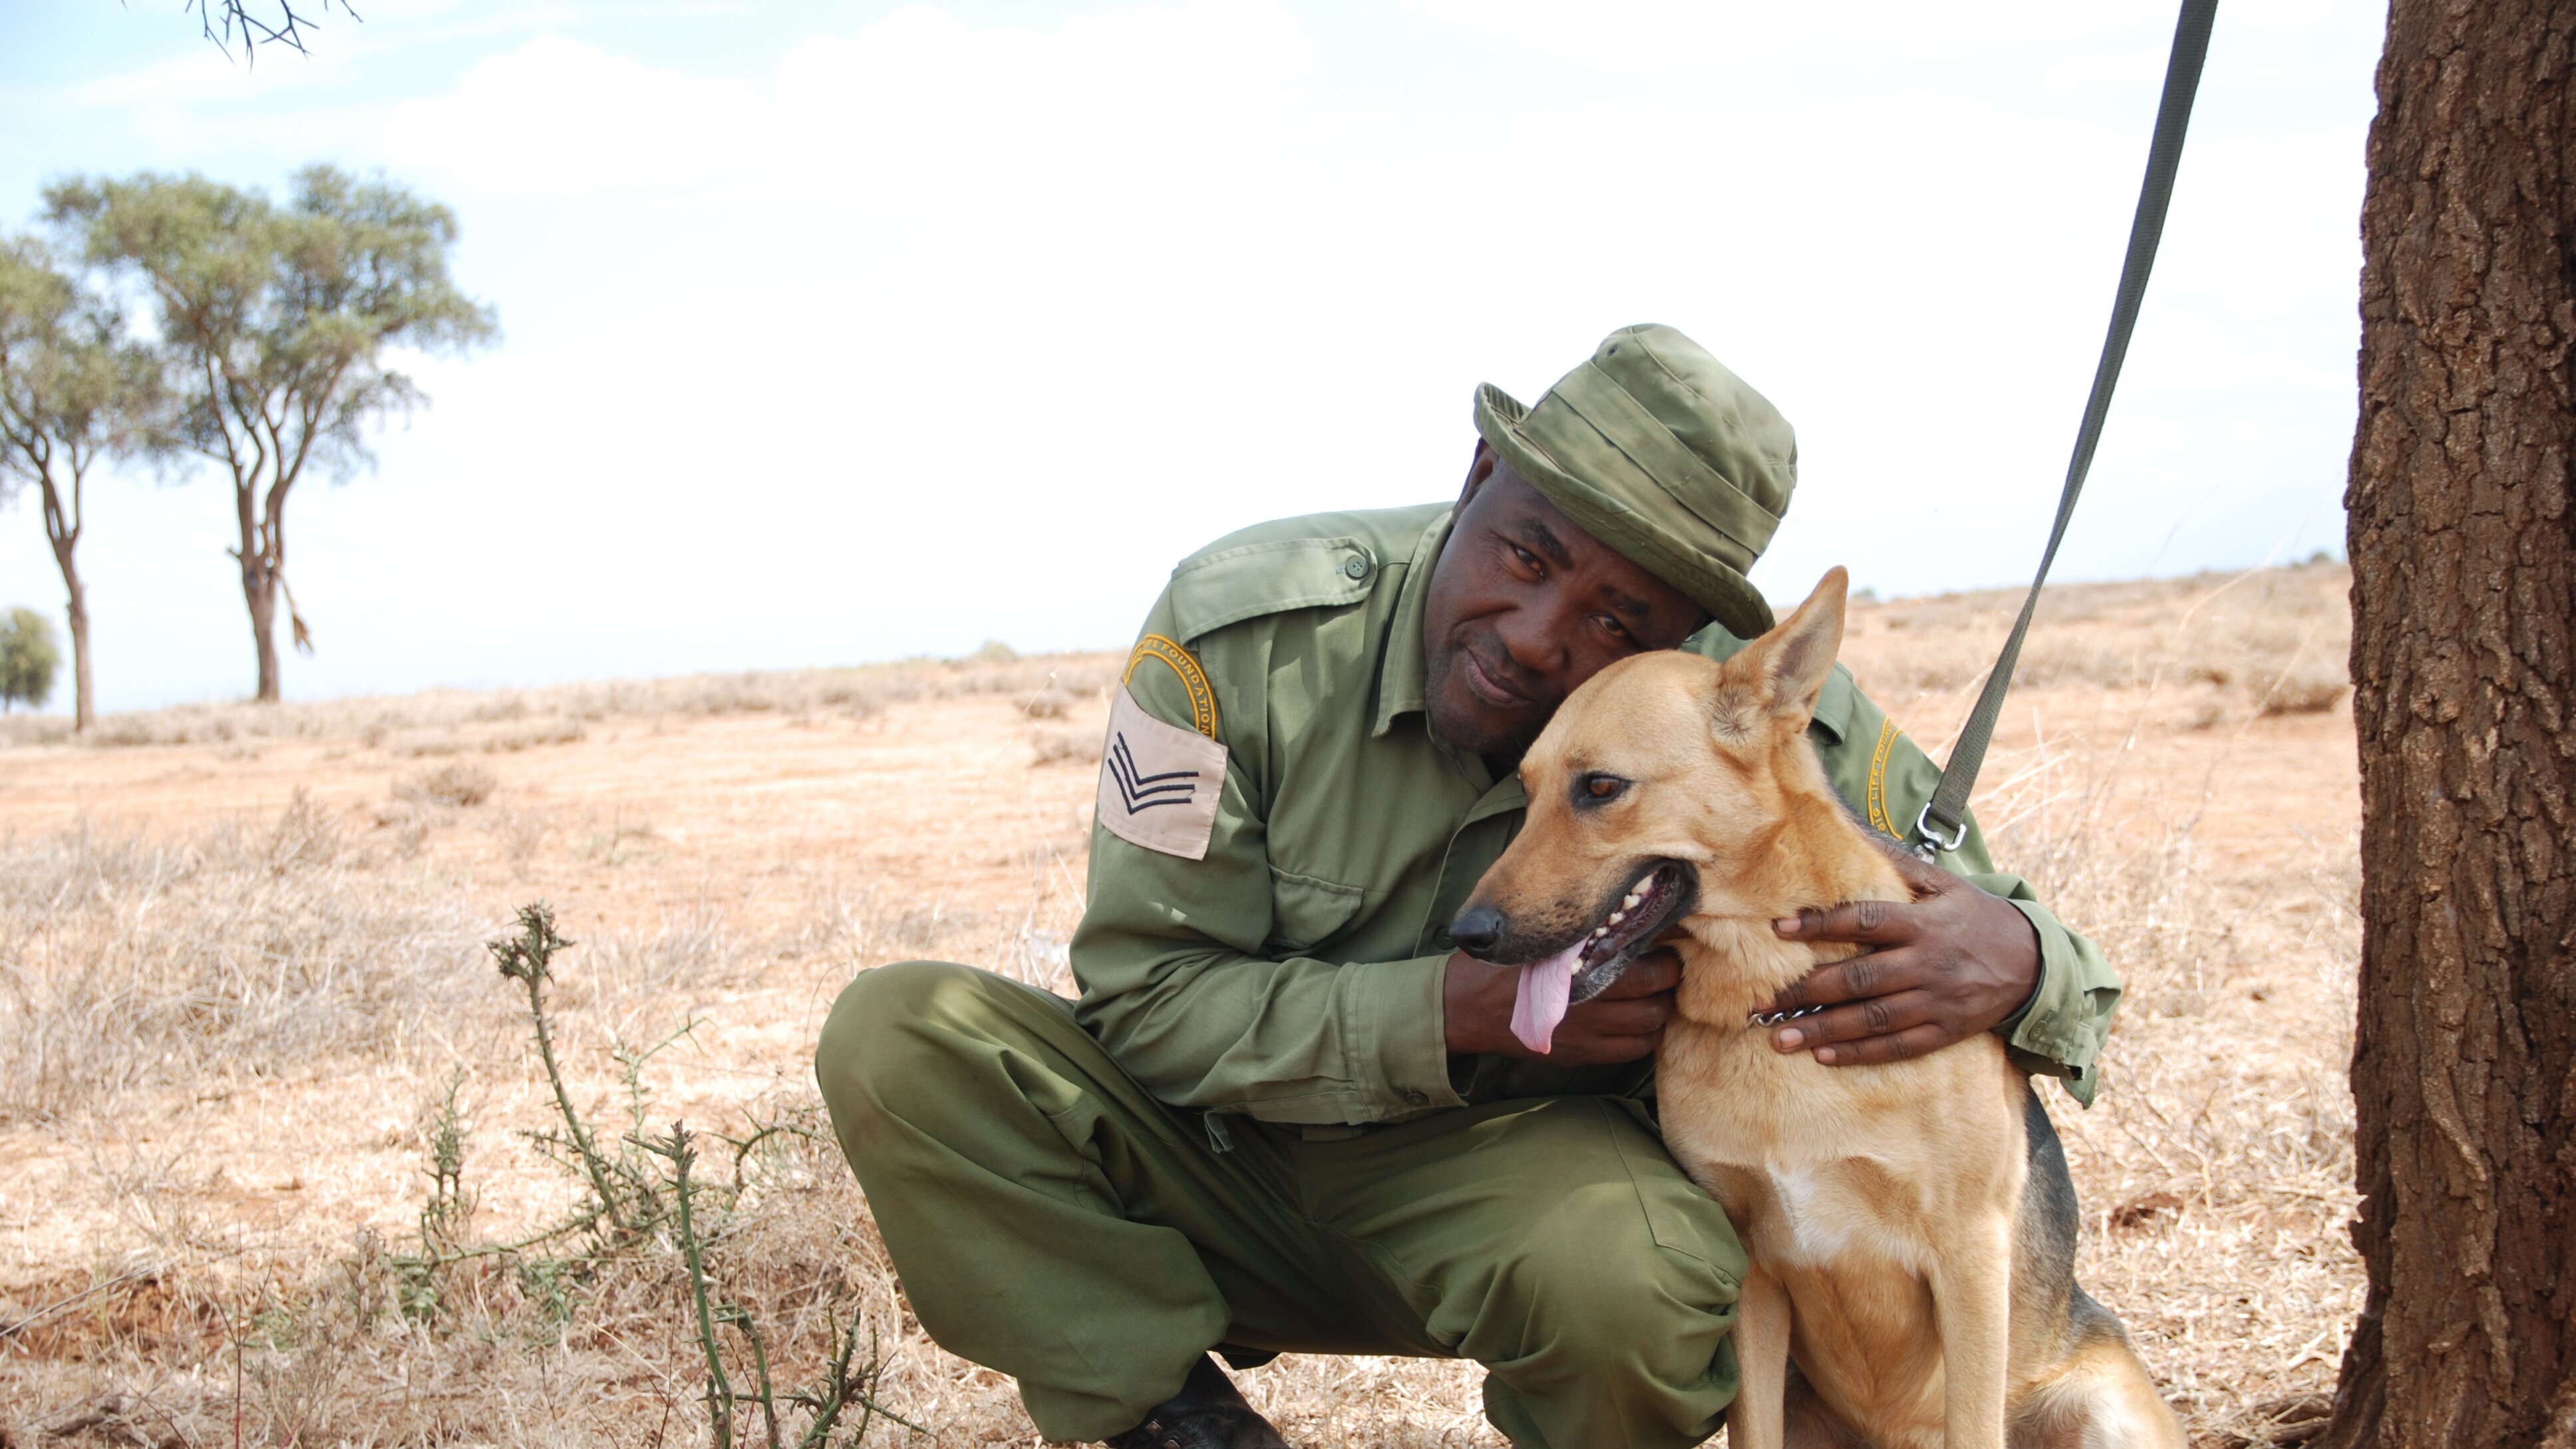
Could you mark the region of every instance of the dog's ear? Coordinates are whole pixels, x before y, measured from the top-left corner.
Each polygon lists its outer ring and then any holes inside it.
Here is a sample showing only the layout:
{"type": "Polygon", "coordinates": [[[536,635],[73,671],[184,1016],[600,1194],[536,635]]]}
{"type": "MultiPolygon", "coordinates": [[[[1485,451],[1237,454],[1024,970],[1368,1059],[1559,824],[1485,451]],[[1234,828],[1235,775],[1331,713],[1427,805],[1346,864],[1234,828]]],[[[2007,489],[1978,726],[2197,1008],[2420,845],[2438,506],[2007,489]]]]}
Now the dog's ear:
{"type": "Polygon", "coordinates": [[[1759,651],[1758,670],[1762,701],[1774,717],[1794,722],[1794,728],[1803,729],[1814,714],[1819,694],[1834,667],[1844,629],[1848,576],[1840,566],[1829,569],[1806,601],[1785,621],[1758,641],[1751,652],[1759,651]]]}

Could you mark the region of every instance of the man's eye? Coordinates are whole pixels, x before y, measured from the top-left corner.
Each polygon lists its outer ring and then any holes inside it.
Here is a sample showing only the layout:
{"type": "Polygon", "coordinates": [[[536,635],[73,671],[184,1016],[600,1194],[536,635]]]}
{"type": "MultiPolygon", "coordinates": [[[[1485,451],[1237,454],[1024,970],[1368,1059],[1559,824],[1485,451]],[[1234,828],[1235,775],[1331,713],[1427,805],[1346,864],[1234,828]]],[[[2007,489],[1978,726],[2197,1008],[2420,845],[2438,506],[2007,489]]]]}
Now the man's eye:
{"type": "Polygon", "coordinates": [[[1625,643],[1635,643],[1633,634],[1621,621],[1609,616],[1603,616],[1601,622],[1604,629],[1615,639],[1625,643]]]}
{"type": "Polygon", "coordinates": [[[1510,547],[1516,559],[1522,566],[1535,572],[1541,569],[1540,560],[1532,551],[1513,543],[1510,547]]]}

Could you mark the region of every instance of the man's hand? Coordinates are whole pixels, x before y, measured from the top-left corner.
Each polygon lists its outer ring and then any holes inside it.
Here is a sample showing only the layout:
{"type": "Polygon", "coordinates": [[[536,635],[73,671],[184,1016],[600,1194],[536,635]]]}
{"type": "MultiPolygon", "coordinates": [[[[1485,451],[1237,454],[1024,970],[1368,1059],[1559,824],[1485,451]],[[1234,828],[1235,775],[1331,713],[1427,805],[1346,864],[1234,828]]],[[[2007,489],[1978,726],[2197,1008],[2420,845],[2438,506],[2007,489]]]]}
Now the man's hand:
{"type": "Polygon", "coordinates": [[[1494,965],[1458,952],[1448,959],[1444,984],[1445,1036],[1452,1054],[1498,1054],[1571,1067],[1634,1061],[1653,1053],[1674,1010],[1674,994],[1680,978],[1680,961],[1674,950],[1663,948],[1642,952],[1618,978],[1594,998],[1572,1005],[1554,1033],[1550,1053],[1532,1053],[1510,1030],[1518,973],[1517,967],[1494,965]]]}
{"type": "Polygon", "coordinates": [[[1897,861],[1916,899],[1911,903],[1857,902],[1775,921],[1774,931],[1787,940],[1861,943],[1873,949],[1842,963],[1818,968],[1774,997],[1771,1011],[1790,1011],[1816,1005],[1831,1008],[1772,1029],[1772,1044],[1783,1052],[1812,1048],[1816,1061],[1830,1065],[1891,1062],[1916,1057],[1989,1030],[2027,1004],[2037,984],[2040,962],[2037,934],[2026,916],[2005,901],[1909,854],[1897,861]]]}

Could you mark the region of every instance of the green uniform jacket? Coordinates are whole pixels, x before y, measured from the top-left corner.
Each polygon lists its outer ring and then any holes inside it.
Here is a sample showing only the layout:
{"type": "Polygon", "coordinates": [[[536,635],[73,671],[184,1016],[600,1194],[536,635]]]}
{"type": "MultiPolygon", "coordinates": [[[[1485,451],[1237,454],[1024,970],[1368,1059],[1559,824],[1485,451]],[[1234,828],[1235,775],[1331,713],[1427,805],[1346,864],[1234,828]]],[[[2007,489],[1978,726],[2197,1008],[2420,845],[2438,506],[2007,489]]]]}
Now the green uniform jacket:
{"type": "MultiPolygon", "coordinates": [[[[1449,505],[1284,519],[1227,536],[1181,563],[1149,616],[1125,683],[1146,714],[1224,745],[1223,779],[1203,858],[1189,859],[1094,827],[1086,913],[1069,947],[1081,1022],[1160,1100],[1208,1111],[1211,1139],[1227,1140],[1218,1114],[1237,1113],[1326,1136],[1471,1103],[1568,1093],[1649,1094],[1652,1061],[1573,1069],[1501,1057],[1452,1057],[1445,1047],[1442,994],[1449,921],[1522,824],[1526,800],[1518,775],[1493,780],[1479,756],[1444,745],[1427,728],[1423,611],[1433,563],[1449,530],[1449,505]]],[[[1996,872],[1975,824],[1943,864],[2025,912],[2041,942],[2042,982],[2008,1037],[2015,1060],[2090,1102],[2097,1057],[2122,988],[2092,942],[2060,925],[2018,877],[1996,872]]],[[[1872,827],[1902,835],[1933,791],[1939,770],[1838,667],[1822,693],[1810,734],[1838,791],[1872,827]]],[[[1713,624],[1682,646],[1721,659],[1744,644],[1713,624]]]]}

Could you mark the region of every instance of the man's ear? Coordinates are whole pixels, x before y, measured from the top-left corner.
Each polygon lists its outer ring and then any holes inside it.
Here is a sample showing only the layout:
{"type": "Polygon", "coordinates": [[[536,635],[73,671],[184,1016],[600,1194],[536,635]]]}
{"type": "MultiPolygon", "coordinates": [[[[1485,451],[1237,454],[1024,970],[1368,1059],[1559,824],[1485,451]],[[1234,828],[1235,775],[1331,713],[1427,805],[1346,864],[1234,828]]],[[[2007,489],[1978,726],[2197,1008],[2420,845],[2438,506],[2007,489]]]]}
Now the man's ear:
{"type": "Polygon", "coordinates": [[[1755,653],[1763,701],[1774,716],[1791,719],[1800,730],[1812,718],[1820,691],[1833,670],[1844,628],[1848,579],[1846,570],[1839,566],[1829,569],[1809,597],[1791,616],[1757,641],[1748,653],[1755,653]]]}
{"type": "Polygon", "coordinates": [[[1480,437],[1471,459],[1471,466],[1455,508],[1461,512],[1500,468],[1501,460],[1490,444],[1480,437]]]}

